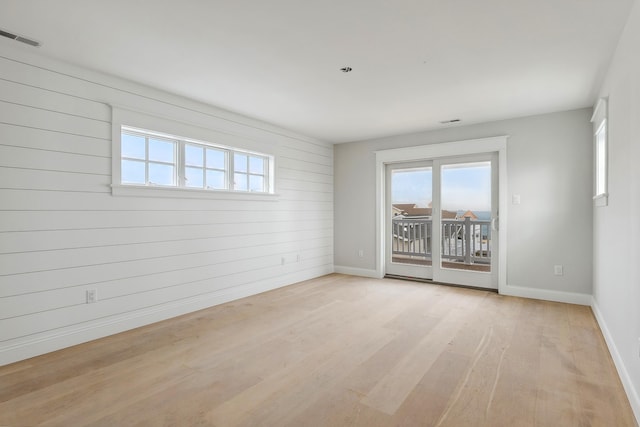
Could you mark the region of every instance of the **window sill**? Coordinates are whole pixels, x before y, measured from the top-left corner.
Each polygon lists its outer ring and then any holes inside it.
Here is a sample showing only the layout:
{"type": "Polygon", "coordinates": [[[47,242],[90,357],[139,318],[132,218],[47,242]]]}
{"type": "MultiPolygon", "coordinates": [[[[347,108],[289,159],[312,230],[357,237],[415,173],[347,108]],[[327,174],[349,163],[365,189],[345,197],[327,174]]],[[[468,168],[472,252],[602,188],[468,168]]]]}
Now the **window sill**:
{"type": "Polygon", "coordinates": [[[600,194],[593,197],[594,206],[597,207],[603,207],[608,205],[608,194],[604,193],[600,194]]]}
{"type": "Polygon", "coordinates": [[[119,185],[113,184],[111,187],[113,196],[138,197],[165,198],[211,199],[212,200],[238,200],[261,201],[278,201],[280,195],[272,193],[263,193],[251,192],[231,191],[209,190],[193,188],[129,185],[119,185]]]}

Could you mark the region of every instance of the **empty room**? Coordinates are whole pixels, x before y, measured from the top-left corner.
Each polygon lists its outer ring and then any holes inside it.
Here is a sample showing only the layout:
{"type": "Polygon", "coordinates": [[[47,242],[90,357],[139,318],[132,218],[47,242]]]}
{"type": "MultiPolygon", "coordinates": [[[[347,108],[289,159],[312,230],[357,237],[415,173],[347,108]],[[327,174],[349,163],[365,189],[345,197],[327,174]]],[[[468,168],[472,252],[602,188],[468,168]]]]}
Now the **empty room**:
{"type": "Polygon", "coordinates": [[[640,227],[640,149],[640,0],[333,1],[182,0],[1,0],[0,5],[0,426],[333,426],[638,427],[640,419],[640,227]]]}

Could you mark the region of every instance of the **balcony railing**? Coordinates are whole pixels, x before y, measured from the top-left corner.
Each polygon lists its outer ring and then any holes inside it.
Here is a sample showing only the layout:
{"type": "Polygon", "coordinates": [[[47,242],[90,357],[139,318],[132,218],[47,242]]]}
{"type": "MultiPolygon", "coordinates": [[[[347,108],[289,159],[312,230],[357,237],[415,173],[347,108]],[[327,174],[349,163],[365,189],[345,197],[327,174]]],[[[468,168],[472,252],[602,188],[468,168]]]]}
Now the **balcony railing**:
{"type": "Polygon", "coordinates": [[[407,255],[431,259],[432,223],[431,219],[407,219],[403,217],[395,217],[392,222],[393,236],[392,253],[395,255],[407,255]]]}
{"type": "Polygon", "coordinates": [[[443,260],[462,262],[465,264],[490,264],[491,220],[471,220],[468,216],[463,220],[442,220],[442,247],[441,256],[443,260]]]}
{"type": "MultiPolygon", "coordinates": [[[[491,244],[492,232],[490,220],[475,220],[467,217],[462,220],[441,220],[441,259],[444,261],[468,265],[475,264],[489,265],[491,261],[491,244]]],[[[392,254],[401,256],[431,261],[432,256],[432,219],[416,219],[397,217],[392,219],[392,254]]]]}

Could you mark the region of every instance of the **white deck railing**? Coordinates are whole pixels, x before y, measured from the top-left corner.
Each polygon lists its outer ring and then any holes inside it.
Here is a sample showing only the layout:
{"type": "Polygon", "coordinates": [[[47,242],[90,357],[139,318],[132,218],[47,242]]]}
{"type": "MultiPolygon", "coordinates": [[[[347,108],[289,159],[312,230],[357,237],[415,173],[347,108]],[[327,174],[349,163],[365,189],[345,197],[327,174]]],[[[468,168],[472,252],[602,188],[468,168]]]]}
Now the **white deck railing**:
{"type": "Polygon", "coordinates": [[[392,222],[392,229],[393,236],[392,253],[399,255],[407,255],[421,257],[427,259],[431,259],[432,222],[430,219],[407,219],[403,217],[395,217],[392,222]]]}
{"type": "MultiPolygon", "coordinates": [[[[491,243],[492,233],[490,220],[472,220],[468,217],[463,220],[442,220],[441,241],[441,257],[443,261],[456,262],[467,264],[491,264],[491,243]]],[[[413,219],[401,217],[397,217],[392,219],[392,254],[415,257],[430,260],[432,256],[432,219],[413,219]]]]}

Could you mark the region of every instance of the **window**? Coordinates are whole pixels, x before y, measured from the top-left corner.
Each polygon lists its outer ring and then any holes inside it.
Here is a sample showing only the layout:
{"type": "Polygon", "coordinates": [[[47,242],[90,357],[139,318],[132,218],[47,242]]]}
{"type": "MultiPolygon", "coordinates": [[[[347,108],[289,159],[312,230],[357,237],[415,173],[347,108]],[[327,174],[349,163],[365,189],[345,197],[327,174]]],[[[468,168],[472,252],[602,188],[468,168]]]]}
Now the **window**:
{"type": "Polygon", "coordinates": [[[607,206],[607,161],[608,139],[607,108],[607,99],[601,98],[594,110],[592,120],[594,128],[594,201],[595,206],[607,206]]]}
{"type": "Polygon", "coordinates": [[[129,127],[123,126],[121,132],[120,184],[127,186],[173,187],[191,189],[267,193],[273,193],[270,174],[273,168],[273,156],[177,137],[129,127]]]}
{"type": "Polygon", "coordinates": [[[601,124],[595,135],[595,141],[596,177],[595,181],[596,191],[595,196],[606,195],[606,144],[607,140],[606,136],[607,130],[607,122],[605,118],[601,124]]]}

